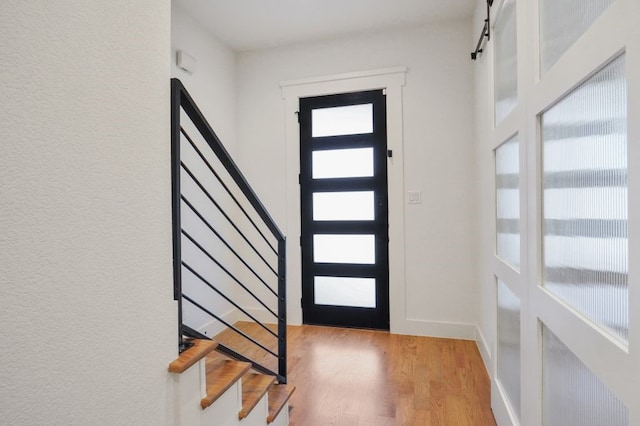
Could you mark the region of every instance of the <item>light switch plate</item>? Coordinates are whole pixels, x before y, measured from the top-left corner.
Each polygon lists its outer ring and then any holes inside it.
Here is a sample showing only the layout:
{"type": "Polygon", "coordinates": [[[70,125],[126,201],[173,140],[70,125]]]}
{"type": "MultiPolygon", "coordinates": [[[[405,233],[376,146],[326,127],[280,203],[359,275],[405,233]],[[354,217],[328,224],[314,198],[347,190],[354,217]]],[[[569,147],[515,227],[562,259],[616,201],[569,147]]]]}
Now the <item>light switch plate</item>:
{"type": "Polygon", "coordinates": [[[421,191],[417,190],[410,190],[412,191],[408,191],[408,204],[421,204],[421,191]]]}

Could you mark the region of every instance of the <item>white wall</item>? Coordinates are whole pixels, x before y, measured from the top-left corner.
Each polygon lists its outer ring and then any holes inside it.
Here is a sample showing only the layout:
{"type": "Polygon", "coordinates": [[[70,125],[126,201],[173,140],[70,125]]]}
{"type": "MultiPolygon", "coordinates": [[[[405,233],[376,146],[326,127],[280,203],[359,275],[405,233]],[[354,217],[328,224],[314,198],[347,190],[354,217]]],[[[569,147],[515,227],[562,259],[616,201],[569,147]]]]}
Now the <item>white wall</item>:
{"type": "Polygon", "coordinates": [[[170,6],[168,1],[129,1],[89,2],[81,0],[58,2],[3,0],[0,6],[0,70],[1,80],[0,132],[3,150],[0,159],[0,323],[3,327],[0,336],[0,417],[5,425],[82,425],[165,424],[169,388],[167,366],[177,355],[176,311],[172,296],[169,119],[169,90],[170,6]]]}
{"type": "Polygon", "coordinates": [[[236,150],[236,57],[233,51],[221,43],[173,1],[172,3],[171,14],[171,76],[181,80],[229,152],[233,155],[236,150]],[[184,50],[196,59],[196,68],[193,73],[189,73],[176,66],[176,50],[184,50]]]}
{"type": "MultiPolygon", "coordinates": [[[[178,5],[172,1],[171,34],[171,76],[180,79],[229,153],[235,158],[236,146],[236,54],[221,43],[178,5]],[[176,66],[176,54],[178,50],[183,50],[196,59],[196,66],[194,72],[187,72],[176,66]]],[[[236,322],[236,309],[191,273],[183,269],[183,292],[230,323],[236,322]]],[[[238,288],[226,275],[188,240],[183,238],[183,259],[225,294],[232,295],[238,288]]],[[[237,262],[227,249],[183,203],[182,223],[184,228],[228,268],[235,269],[237,262]]],[[[236,248],[238,242],[231,227],[227,225],[226,220],[189,178],[183,174],[182,183],[183,193],[236,248]]],[[[202,162],[185,141],[182,150],[182,159],[219,202],[227,196],[202,162]]],[[[222,324],[186,301],[183,305],[183,319],[184,323],[208,335],[214,335],[222,329],[222,324]]],[[[181,123],[203,152],[211,152],[196,130],[186,123],[181,123]]],[[[208,156],[220,173],[221,168],[213,155],[208,156]]],[[[230,203],[222,203],[227,209],[230,203]]]]}
{"type": "MultiPolygon", "coordinates": [[[[298,197],[297,193],[286,194],[287,179],[298,179],[287,175],[284,105],[279,83],[289,80],[399,66],[409,67],[403,94],[405,190],[422,190],[423,204],[405,206],[406,283],[392,282],[392,297],[404,297],[406,327],[400,331],[419,334],[438,334],[474,337],[478,295],[475,284],[475,214],[474,210],[473,93],[472,70],[467,51],[471,36],[470,21],[462,20],[418,28],[289,47],[241,53],[238,62],[238,138],[241,165],[279,224],[285,224],[287,215],[299,215],[299,211],[286,211],[287,197],[298,197]]],[[[299,322],[301,318],[297,301],[300,297],[300,277],[289,275],[288,297],[292,302],[289,307],[289,322],[299,322]]],[[[288,239],[298,239],[300,229],[285,229],[288,239]]],[[[294,261],[298,253],[288,253],[288,262],[294,261]]]]}
{"type": "MultiPolygon", "coordinates": [[[[495,341],[496,306],[495,283],[492,265],[494,254],[495,228],[494,224],[495,208],[493,179],[494,167],[494,160],[490,136],[493,125],[494,116],[492,67],[489,66],[491,58],[488,53],[480,54],[474,64],[474,82],[475,130],[474,137],[475,145],[474,155],[476,159],[476,214],[478,236],[475,247],[478,263],[476,282],[478,289],[478,299],[480,311],[478,317],[478,325],[480,332],[479,347],[491,375],[493,366],[490,360],[495,341]]],[[[486,2],[478,1],[473,24],[473,32],[468,45],[475,47],[486,16],[486,2]]]]}

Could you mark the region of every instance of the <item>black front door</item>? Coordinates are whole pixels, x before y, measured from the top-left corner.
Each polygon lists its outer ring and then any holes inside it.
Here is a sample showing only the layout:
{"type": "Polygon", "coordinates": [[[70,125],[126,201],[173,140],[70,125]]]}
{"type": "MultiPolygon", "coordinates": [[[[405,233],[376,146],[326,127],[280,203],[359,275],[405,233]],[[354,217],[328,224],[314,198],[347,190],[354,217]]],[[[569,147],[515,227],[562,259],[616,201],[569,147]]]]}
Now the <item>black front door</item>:
{"type": "Polygon", "coordinates": [[[300,99],[300,122],[302,245],[302,273],[303,323],[383,329],[389,329],[387,168],[386,127],[386,100],[381,90],[300,99]]]}

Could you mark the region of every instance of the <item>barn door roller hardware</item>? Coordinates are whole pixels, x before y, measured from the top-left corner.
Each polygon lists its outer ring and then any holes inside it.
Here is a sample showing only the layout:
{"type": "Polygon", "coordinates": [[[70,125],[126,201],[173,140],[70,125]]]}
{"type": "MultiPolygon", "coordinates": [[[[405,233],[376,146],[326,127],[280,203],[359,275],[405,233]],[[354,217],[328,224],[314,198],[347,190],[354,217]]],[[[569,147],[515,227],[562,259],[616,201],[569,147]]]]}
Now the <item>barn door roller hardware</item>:
{"type": "Polygon", "coordinates": [[[484,21],[484,25],[474,52],[471,53],[471,59],[476,60],[479,54],[483,52],[483,43],[485,43],[485,36],[487,41],[491,40],[490,39],[490,8],[493,4],[493,0],[487,0],[487,17],[484,21]]]}

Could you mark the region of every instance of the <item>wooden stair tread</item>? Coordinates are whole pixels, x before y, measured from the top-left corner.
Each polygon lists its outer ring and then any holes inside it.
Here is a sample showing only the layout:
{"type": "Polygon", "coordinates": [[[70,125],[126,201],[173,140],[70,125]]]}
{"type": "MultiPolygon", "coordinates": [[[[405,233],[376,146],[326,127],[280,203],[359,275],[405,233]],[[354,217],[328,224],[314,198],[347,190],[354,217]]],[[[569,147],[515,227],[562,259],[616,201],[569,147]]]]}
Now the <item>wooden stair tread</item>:
{"type": "Polygon", "coordinates": [[[251,364],[244,362],[227,360],[219,358],[207,357],[206,362],[206,383],[207,395],[201,401],[201,407],[204,409],[208,407],[227,391],[230,387],[244,376],[251,368],[251,364]]]}
{"type": "Polygon", "coordinates": [[[268,391],[275,382],[275,377],[267,375],[251,373],[244,376],[242,380],[242,408],[239,414],[239,420],[246,418],[260,400],[268,391]]]}
{"type": "MultiPolygon", "coordinates": [[[[228,327],[211,338],[219,342],[220,346],[225,346],[264,366],[272,371],[278,371],[278,359],[270,354],[266,351],[234,331],[228,327]]],[[[233,322],[233,326],[247,335],[260,342],[270,350],[277,353],[278,349],[278,341],[269,333],[264,328],[253,322],[241,321],[233,322]]],[[[277,334],[277,324],[263,324],[277,334]]]]}
{"type": "Polygon", "coordinates": [[[227,360],[232,360],[216,350],[215,350],[208,354],[206,358],[206,371],[209,372],[214,369],[218,367],[221,362],[227,360]]]}
{"type": "Polygon", "coordinates": [[[197,339],[187,341],[195,344],[194,345],[182,352],[177,359],[170,363],[169,366],[168,371],[172,373],[182,373],[213,351],[217,346],[217,342],[211,340],[197,339]]]}
{"type": "Polygon", "coordinates": [[[268,395],[268,406],[269,406],[267,422],[268,424],[273,422],[277,417],[280,412],[287,402],[295,390],[295,386],[289,385],[275,385],[270,388],[268,395]]]}

